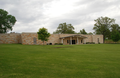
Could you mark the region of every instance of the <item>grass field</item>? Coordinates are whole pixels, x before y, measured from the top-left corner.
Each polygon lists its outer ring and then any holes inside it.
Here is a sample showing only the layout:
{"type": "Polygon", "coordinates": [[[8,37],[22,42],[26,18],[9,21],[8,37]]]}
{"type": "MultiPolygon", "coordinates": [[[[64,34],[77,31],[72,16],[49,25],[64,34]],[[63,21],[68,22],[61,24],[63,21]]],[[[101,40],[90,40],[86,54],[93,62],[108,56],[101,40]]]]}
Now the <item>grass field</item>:
{"type": "Polygon", "coordinates": [[[97,44],[79,45],[43,45],[45,46],[39,45],[30,45],[12,44],[0,44],[0,78],[120,78],[120,44],[97,44]]]}

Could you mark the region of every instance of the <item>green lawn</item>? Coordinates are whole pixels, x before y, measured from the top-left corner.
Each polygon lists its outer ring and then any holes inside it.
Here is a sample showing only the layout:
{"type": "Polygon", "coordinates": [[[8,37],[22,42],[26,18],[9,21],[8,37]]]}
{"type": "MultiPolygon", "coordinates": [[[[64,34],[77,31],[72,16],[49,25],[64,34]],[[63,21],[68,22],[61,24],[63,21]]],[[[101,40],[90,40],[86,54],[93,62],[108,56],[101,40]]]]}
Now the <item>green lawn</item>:
{"type": "Polygon", "coordinates": [[[43,45],[45,46],[39,45],[30,45],[12,44],[0,44],[0,78],[120,78],[120,44],[97,44],[79,45],[43,45]]]}

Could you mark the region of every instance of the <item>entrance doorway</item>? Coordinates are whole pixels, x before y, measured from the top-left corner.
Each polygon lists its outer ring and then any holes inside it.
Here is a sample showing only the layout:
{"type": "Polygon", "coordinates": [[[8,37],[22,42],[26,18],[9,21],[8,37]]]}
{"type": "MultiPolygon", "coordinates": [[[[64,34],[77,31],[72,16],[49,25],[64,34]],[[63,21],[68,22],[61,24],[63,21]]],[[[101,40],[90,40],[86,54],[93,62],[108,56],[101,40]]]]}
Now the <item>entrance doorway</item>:
{"type": "Polygon", "coordinates": [[[75,44],[75,40],[72,40],[72,44],[75,44]]]}

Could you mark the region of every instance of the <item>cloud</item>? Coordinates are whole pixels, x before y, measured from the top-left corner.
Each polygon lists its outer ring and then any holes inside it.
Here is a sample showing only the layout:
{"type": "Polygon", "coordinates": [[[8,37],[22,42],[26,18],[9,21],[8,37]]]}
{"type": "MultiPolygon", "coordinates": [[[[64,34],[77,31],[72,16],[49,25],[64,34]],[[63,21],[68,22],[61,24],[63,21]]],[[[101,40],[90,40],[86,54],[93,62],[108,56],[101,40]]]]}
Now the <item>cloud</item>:
{"type": "Polygon", "coordinates": [[[120,26],[120,4],[119,6],[120,2],[119,0],[68,0],[32,0],[26,1],[28,0],[1,0],[0,3],[1,10],[2,9],[4,9],[10,13],[8,14],[10,14],[16,17],[17,21],[14,27],[13,28],[13,32],[37,32],[39,28],[43,27],[47,28],[50,33],[54,33],[52,32],[55,31],[60,23],[64,23],[65,22],[68,24],[72,24],[74,27],[76,32],[78,32],[82,29],[84,28],[87,32],[95,32],[92,30],[95,22],[93,21],[99,17],[103,16],[103,17],[105,16],[116,19],[116,24],[117,22],[120,26]]]}

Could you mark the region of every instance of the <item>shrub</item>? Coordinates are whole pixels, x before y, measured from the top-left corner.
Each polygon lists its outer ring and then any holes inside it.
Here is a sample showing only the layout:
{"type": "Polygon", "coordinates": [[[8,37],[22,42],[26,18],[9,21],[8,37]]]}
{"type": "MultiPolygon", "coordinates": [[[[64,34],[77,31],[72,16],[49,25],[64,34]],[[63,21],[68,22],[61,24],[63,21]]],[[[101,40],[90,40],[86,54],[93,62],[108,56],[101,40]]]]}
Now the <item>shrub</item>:
{"type": "Polygon", "coordinates": [[[47,43],[47,45],[52,45],[52,43],[47,43]]]}
{"type": "Polygon", "coordinates": [[[56,45],[58,45],[58,43],[53,44],[56,45]]]}
{"type": "Polygon", "coordinates": [[[86,42],[86,44],[90,44],[90,42],[86,42]]]}
{"type": "Polygon", "coordinates": [[[59,43],[59,45],[63,45],[63,43],[59,43]]]}
{"type": "Polygon", "coordinates": [[[91,44],[95,44],[95,42],[91,42],[91,44]]]}
{"type": "Polygon", "coordinates": [[[95,42],[86,42],[86,44],[95,44],[95,42]]]}
{"type": "Polygon", "coordinates": [[[56,43],[53,45],[63,45],[63,43],[56,43]]]}

